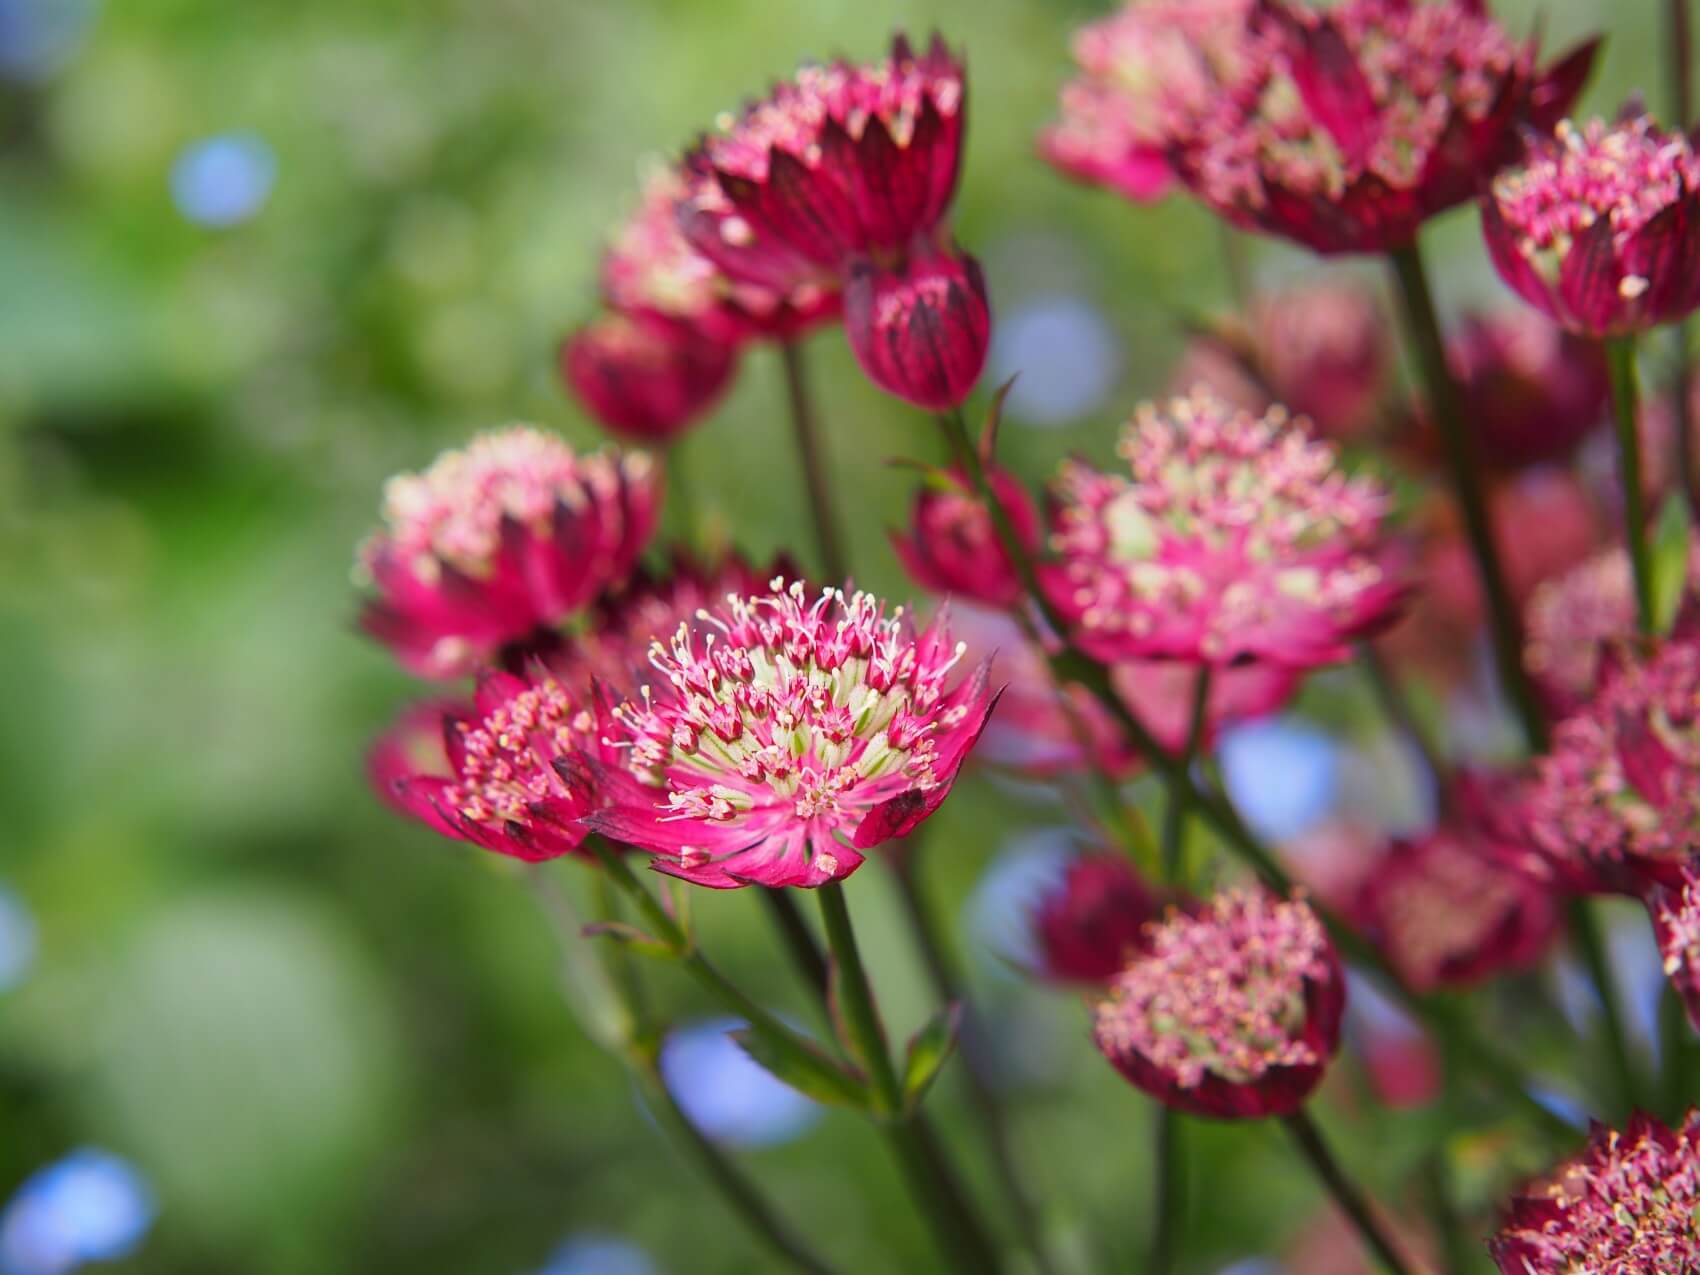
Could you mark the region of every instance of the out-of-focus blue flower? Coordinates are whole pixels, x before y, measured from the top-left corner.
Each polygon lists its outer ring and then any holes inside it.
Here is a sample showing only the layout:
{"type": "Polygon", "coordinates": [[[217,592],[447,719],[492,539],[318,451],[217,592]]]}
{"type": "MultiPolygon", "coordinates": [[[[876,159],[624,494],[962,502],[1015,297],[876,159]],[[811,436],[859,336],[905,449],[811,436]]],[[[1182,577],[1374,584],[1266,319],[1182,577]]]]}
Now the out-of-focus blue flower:
{"type": "Polygon", "coordinates": [[[1336,743],[1324,733],[1292,717],[1276,717],[1231,728],[1221,735],[1218,754],[1228,794],[1252,829],[1263,839],[1279,842],[1297,836],[1326,816],[1335,804],[1338,788],[1339,752],[1336,743]]]}
{"type": "Polygon", "coordinates": [[[745,1025],[740,1019],[724,1018],[701,1021],[675,1028],[663,1044],[660,1061],[664,1083],[692,1123],[706,1136],[714,1140],[740,1146],[766,1146],[791,1140],[802,1134],[819,1116],[819,1106],[760,1067],[726,1034],[745,1025]]]}
{"type": "Polygon", "coordinates": [[[63,1275],[88,1262],[113,1260],[133,1253],[146,1234],[155,1215],[155,1203],[148,1185],[128,1162],[102,1149],[81,1148],[27,1178],[0,1216],[0,1272],[4,1275],[63,1275]]]}
{"type": "Polygon", "coordinates": [[[572,1236],[555,1251],[537,1275],[657,1275],[658,1268],[641,1248],[617,1236],[594,1234],[572,1236]]]}
{"type": "Polygon", "coordinates": [[[170,181],[174,203],[185,218],[199,225],[217,228],[232,227],[254,216],[264,204],[272,191],[278,163],[270,146],[255,133],[235,132],[202,139],[185,147],[173,165],[170,181]]]}
{"type": "Polygon", "coordinates": [[[1251,1258],[1237,1261],[1220,1269],[1217,1275],[1288,1275],[1288,1268],[1280,1262],[1265,1258],[1251,1258]]]}
{"type": "Polygon", "coordinates": [[[1090,303],[1074,295],[1032,297],[998,319],[989,359],[994,384],[1019,374],[1006,405],[1013,418],[1037,425],[1060,425],[1085,417],[1101,405],[1114,384],[1118,370],[1117,346],[1104,318],[1090,303]]]}
{"type": "Polygon", "coordinates": [[[1588,1128],[1589,1118],[1587,1110],[1575,1096],[1560,1089],[1542,1084],[1531,1084],[1528,1088],[1529,1095],[1543,1107],[1561,1120],[1578,1129],[1588,1128]]]}
{"type": "Polygon", "coordinates": [[[34,962],[37,944],[37,933],[34,919],[19,897],[0,886],[0,993],[18,985],[24,980],[34,962]]]}
{"type": "Polygon", "coordinates": [[[38,82],[47,78],[63,66],[82,44],[97,10],[96,0],[0,0],[0,79],[22,82],[38,82]]]}
{"type": "Polygon", "coordinates": [[[994,968],[1007,970],[1036,968],[1040,963],[1028,917],[1038,898],[1059,881],[1069,860],[1078,848],[1078,834],[1070,828],[1050,828],[1023,833],[1005,844],[989,864],[964,903],[964,930],[972,936],[977,954],[991,957],[994,968]]]}

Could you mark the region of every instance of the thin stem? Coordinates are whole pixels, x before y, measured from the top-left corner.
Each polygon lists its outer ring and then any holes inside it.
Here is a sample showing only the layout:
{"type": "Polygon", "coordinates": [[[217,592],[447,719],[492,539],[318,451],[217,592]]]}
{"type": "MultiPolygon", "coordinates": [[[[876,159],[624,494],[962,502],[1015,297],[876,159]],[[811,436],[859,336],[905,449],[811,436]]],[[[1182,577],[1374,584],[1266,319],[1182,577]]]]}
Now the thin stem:
{"type": "Polygon", "coordinates": [[[1617,982],[1612,976],[1604,939],[1588,899],[1573,899],[1569,906],[1569,932],[1598,995],[1617,1097],[1621,1108],[1627,1109],[1639,1104],[1642,1095],[1636,1067],[1629,1049],[1626,1024],[1617,982]]]}
{"type": "Polygon", "coordinates": [[[1648,540],[1638,422],[1639,394],[1634,337],[1623,337],[1606,341],[1604,347],[1610,375],[1618,449],[1619,469],[1624,505],[1625,535],[1633,570],[1638,627],[1643,636],[1652,634],[1654,623],[1652,567],[1648,540]]]}
{"type": "MultiPolygon", "coordinates": [[[[1186,808],[1185,803],[1171,793],[1165,806],[1161,846],[1161,866],[1163,883],[1167,886],[1178,885],[1181,874],[1186,808]]],[[[1181,759],[1184,765],[1190,766],[1198,756],[1208,724],[1208,707],[1212,684],[1212,668],[1207,665],[1199,665],[1194,685],[1188,731],[1181,759]]]]}
{"type": "Polygon", "coordinates": [[[1660,1008],[1660,1035],[1663,1069],[1663,1114],[1671,1123],[1680,1118],[1691,1102],[1693,1076],[1690,1071],[1694,1061],[1694,1035],[1682,997],[1668,981],[1662,992],[1660,1008]]]}
{"type": "Polygon", "coordinates": [[[815,996],[824,1003],[829,993],[829,974],[826,960],[815,938],[789,890],[782,888],[756,887],[763,904],[780,936],[793,965],[815,996]]]}
{"type": "Polygon", "coordinates": [[[1149,1271],[1153,1275],[1168,1275],[1174,1268],[1187,1202],[1184,1137],[1184,1126],[1178,1113],[1166,1105],[1159,1105],[1155,1135],[1158,1177],[1155,1201],[1155,1215],[1149,1271]]]}
{"type": "MultiPolygon", "coordinates": [[[[1672,405],[1675,424],[1676,471],[1693,520],[1700,525],[1700,477],[1695,474],[1693,415],[1690,397],[1692,321],[1686,317],[1672,327],[1674,388],[1672,405]]],[[[1686,133],[1691,126],[1693,113],[1692,88],[1692,29],[1689,0],[1667,0],[1666,44],[1669,97],[1668,124],[1679,132],[1686,133]]]]}
{"type": "Polygon", "coordinates": [[[667,445],[665,473],[668,500],[674,511],[676,525],[679,529],[680,538],[686,546],[697,547],[703,533],[693,483],[690,478],[684,456],[684,438],[679,438],[667,445]]]}
{"type": "Polygon", "coordinates": [[[1422,726],[1397,676],[1372,641],[1366,640],[1359,647],[1360,661],[1381,709],[1397,731],[1403,736],[1422,761],[1438,799],[1444,804],[1448,790],[1447,769],[1437,747],[1422,726]]]}
{"type": "Polygon", "coordinates": [[[1425,1156],[1422,1168],[1424,1191],[1433,1228],[1439,1237],[1445,1258],[1445,1269],[1452,1275],[1466,1275],[1479,1264],[1477,1257],[1480,1241],[1471,1236],[1452,1199],[1448,1170],[1443,1151],[1435,1150],[1425,1156]]]}
{"type": "Polygon", "coordinates": [[[871,1077],[875,1111],[886,1118],[882,1126],[916,1192],[925,1203],[925,1213],[941,1248],[961,1271],[978,1273],[997,1270],[997,1251],[974,1214],[961,1187],[929,1131],[906,1111],[904,1098],[873,999],[840,883],[830,882],[817,889],[829,945],[836,967],[840,1009],[855,1051],[871,1077]]]}
{"type": "Polygon", "coordinates": [[[1504,575],[1480,479],[1480,465],[1458,388],[1450,367],[1418,243],[1415,239],[1388,254],[1398,283],[1417,366],[1425,383],[1430,411],[1440,435],[1486,602],[1498,671],[1503,690],[1519,717],[1530,751],[1542,751],[1546,738],[1546,723],[1522,662],[1522,622],[1504,575]]]}
{"type": "Polygon", "coordinates": [[[832,584],[841,585],[848,579],[848,565],[841,528],[836,516],[817,419],[815,414],[800,346],[796,341],[784,341],[780,345],[791,419],[808,496],[822,566],[832,584]]]}
{"type": "Polygon", "coordinates": [[[1416,1268],[1409,1263],[1374,1213],[1365,1197],[1345,1174],[1329,1150],[1319,1130],[1303,1108],[1282,1119],[1314,1171],[1358,1233],[1368,1249],[1395,1275],[1414,1275],[1416,1268]]]}

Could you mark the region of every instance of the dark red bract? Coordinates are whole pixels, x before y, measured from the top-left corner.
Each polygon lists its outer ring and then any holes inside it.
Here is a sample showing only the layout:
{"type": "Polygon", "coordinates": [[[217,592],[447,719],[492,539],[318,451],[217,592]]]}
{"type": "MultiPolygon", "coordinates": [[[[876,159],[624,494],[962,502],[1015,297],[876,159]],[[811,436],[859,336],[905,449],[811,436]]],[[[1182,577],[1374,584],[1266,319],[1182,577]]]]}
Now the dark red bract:
{"type": "Polygon", "coordinates": [[[1160,917],[1160,901],[1135,872],[1125,855],[1100,851],[1073,859],[1056,885],[1041,896],[1031,914],[1032,929],[1039,958],[1038,972],[1049,979],[1094,984],[1107,982],[1125,966],[1142,943],[1144,926],[1160,917]]]}
{"type": "Polygon", "coordinates": [[[563,377],[587,409],[607,429],[630,440],[661,443],[671,440],[706,414],[724,393],[738,362],[735,347],[686,324],[648,316],[632,316],[613,311],[577,331],[563,344],[560,354],[563,377]]]}
{"type": "Polygon", "coordinates": [[[845,329],[855,356],[869,378],[882,389],[925,410],[939,413],[959,406],[971,392],[984,366],[990,339],[991,315],[984,280],[977,262],[969,255],[925,248],[911,255],[905,268],[887,269],[868,259],[852,267],[844,298],[845,329]]]}

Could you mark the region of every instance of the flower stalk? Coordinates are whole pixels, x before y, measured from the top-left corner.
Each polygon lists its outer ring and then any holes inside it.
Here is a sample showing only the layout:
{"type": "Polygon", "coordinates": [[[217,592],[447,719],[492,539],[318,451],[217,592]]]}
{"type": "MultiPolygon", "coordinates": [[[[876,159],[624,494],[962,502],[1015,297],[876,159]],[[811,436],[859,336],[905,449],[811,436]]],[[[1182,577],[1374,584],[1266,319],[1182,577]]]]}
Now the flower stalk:
{"type": "Polygon", "coordinates": [[[1624,504],[1625,538],[1632,566],[1638,630],[1644,637],[1651,634],[1654,626],[1653,577],[1646,516],[1639,428],[1639,383],[1636,366],[1636,349],[1633,335],[1605,341],[1604,345],[1610,375],[1621,484],[1624,504]]]}
{"type": "Polygon", "coordinates": [[[831,485],[827,476],[823,442],[799,342],[785,341],[779,345],[784,373],[790,417],[808,495],[808,503],[816,538],[820,563],[830,583],[840,587],[847,582],[848,569],[842,532],[833,501],[831,485]]]}
{"type": "Polygon", "coordinates": [[[1320,1131],[1306,1111],[1302,1109],[1283,1118],[1283,1122],[1313,1171],[1358,1233],[1365,1245],[1393,1275],[1413,1275],[1417,1268],[1408,1261],[1373,1211],[1366,1198],[1342,1169],[1328,1147],[1320,1131]]]}

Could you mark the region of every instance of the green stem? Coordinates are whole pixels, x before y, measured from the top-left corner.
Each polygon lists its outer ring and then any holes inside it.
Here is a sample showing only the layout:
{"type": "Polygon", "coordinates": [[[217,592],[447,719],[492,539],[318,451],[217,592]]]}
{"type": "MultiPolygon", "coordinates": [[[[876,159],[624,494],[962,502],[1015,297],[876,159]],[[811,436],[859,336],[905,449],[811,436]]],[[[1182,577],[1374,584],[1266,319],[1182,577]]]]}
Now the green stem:
{"type": "Polygon", "coordinates": [[[791,420],[806,487],[821,563],[831,584],[841,586],[848,580],[848,563],[840,524],[835,511],[831,486],[828,480],[823,446],[799,343],[785,340],[780,346],[791,420]]]}
{"type": "Polygon", "coordinates": [[[1694,1078],[1690,1071],[1695,1057],[1693,1032],[1682,997],[1668,981],[1662,993],[1660,1008],[1660,1035],[1663,1059],[1663,1115],[1671,1124],[1680,1119],[1692,1100],[1694,1078]]]}
{"type": "Polygon", "coordinates": [[[1604,939],[1589,899],[1573,899],[1569,906],[1569,932],[1598,995],[1617,1099],[1623,1111],[1641,1103],[1642,1096],[1637,1069],[1629,1049],[1626,1025],[1617,982],[1612,976],[1604,939]]]}
{"type": "Polygon", "coordinates": [[[1429,409],[1441,439],[1487,606],[1497,668],[1504,693],[1517,714],[1531,752],[1543,751],[1547,734],[1544,716],[1522,662],[1522,622],[1504,575],[1480,479],[1481,469],[1459,391],[1450,367],[1417,240],[1388,253],[1398,283],[1417,366],[1425,384],[1429,409]]]}
{"type": "MultiPolygon", "coordinates": [[[[1694,425],[1690,394],[1691,361],[1690,342],[1693,322],[1687,317],[1673,325],[1674,361],[1673,417],[1676,427],[1675,450],[1679,480],[1694,523],[1700,526],[1700,476],[1696,476],[1693,431],[1694,425]]],[[[1678,131],[1686,133],[1692,124],[1692,26],[1688,0],[1667,0],[1666,44],[1670,102],[1667,123],[1678,131]]]]}
{"type": "Polygon", "coordinates": [[[693,485],[688,475],[689,467],[683,458],[684,438],[678,438],[666,446],[666,492],[669,504],[672,508],[679,538],[686,546],[698,547],[703,531],[693,485]]]}
{"type": "Polygon", "coordinates": [[[1390,668],[1372,641],[1365,640],[1359,647],[1361,663],[1383,713],[1416,753],[1427,771],[1438,800],[1444,805],[1448,795],[1447,770],[1437,747],[1422,726],[1394,671],[1390,668]]]}
{"type": "Polygon", "coordinates": [[[1481,1241],[1471,1236],[1452,1199],[1447,1166],[1443,1153],[1436,1149],[1424,1157],[1422,1171],[1424,1192],[1432,1225],[1440,1240],[1445,1259],[1445,1270],[1451,1275],[1466,1275],[1481,1264],[1478,1255],[1481,1241]]]}
{"type": "Polygon", "coordinates": [[[1168,1275],[1174,1268],[1187,1202],[1184,1137],[1184,1127],[1179,1114],[1166,1105],[1158,1105],[1155,1136],[1158,1177],[1155,1198],[1155,1215],[1149,1271],[1153,1275],[1168,1275]]]}
{"type": "Polygon", "coordinates": [[[1640,634],[1651,635],[1654,625],[1652,566],[1648,540],[1638,420],[1639,394],[1634,337],[1630,336],[1605,341],[1604,349],[1610,375],[1624,508],[1625,536],[1633,571],[1637,618],[1640,634]]]}
{"type": "Polygon", "coordinates": [[[755,887],[782,941],[793,966],[815,996],[824,1003],[829,993],[829,975],[826,960],[808,925],[790,892],[786,888],[755,887]]]}
{"type": "MultiPolygon", "coordinates": [[[[1171,887],[1180,883],[1184,844],[1186,806],[1171,793],[1165,807],[1161,846],[1162,883],[1171,887]]],[[[1183,764],[1190,767],[1199,754],[1208,722],[1208,706],[1212,683],[1212,668],[1201,664],[1196,671],[1188,730],[1181,759],[1183,764]]]]}
{"type": "Polygon", "coordinates": [[[980,1273],[997,1270],[997,1251],[971,1209],[966,1196],[929,1131],[908,1111],[864,969],[841,885],[831,881],[817,889],[828,942],[836,967],[836,984],[847,1033],[871,1079],[875,1112],[884,1118],[881,1125],[918,1197],[941,1249],[960,1271],[980,1273]]]}
{"type": "Polygon", "coordinates": [[[1414,1275],[1416,1268],[1410,1264],[1375,1215],[1367,1200],[1341,1168],[1329,1150],[1320,1131],[1304,1109],[1300,1109],[1282,1120],[1318,1178],[1328,1190],[1368,1248],[1393,1275],[1414,1275]]]}

